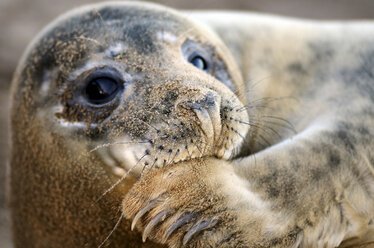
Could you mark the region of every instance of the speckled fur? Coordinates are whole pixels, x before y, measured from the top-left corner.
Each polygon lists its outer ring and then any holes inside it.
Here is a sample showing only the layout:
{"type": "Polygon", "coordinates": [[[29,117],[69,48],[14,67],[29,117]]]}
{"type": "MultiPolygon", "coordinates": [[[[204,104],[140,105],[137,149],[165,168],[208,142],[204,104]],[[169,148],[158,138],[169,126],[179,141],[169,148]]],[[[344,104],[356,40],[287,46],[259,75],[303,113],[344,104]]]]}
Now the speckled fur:
{"type": "Polygon", "coordinates": [[[20,63],[13,80],[11,121],[12,129],[10,205],[12,209],[13,230],[15,247],[98,247],[111,234],[103,245],[110,247],[158,247],[157,243],[173,247],[346,247],[374,241],[374,24],[367,22],[348,23],[332,22],[318,22],[259,15],[251,13],[205,12],[180,13],[157,5],[140,3],[106,3],[81,8],[61,17],[42,32],[30,46],[20,63]],[[77,96],[85,78],[94,70],[110,67],[124,79],[124,91],[107,106],[92,107],[86,104],[77,96]],[[180,52],[187,41],[195,43],[210,54],[216,67],[209,75],[187,63],[180,52]],[[130,174],[117,185],[117,180],[130,170],[130,174]],[[130,231],[131,222],[134,218],[137,231],[130,231]],[[122,212],[125,218],[116,226],[122,212]]]}

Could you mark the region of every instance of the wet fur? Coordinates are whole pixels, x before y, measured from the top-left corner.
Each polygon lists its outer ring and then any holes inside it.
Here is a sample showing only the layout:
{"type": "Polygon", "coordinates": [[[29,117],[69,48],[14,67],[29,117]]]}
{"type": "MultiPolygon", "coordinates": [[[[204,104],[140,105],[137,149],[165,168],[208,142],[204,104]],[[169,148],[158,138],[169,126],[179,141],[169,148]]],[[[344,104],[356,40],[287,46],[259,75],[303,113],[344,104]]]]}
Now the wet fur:
{"type": "Polygon", "coordinates": [[[201,12],[187,13],[187,18],[172,10],[157,6],[126,3],[111,3],[82,8],[64,16],[48,27],[32,44],[21,61],[14,78],[12,94],[11,204],[15,247],[97,247],[101,245],[112,247],[146,247],[159,246],[150,242],[142,243],[141,238],[175,247],[185,246],[196,247],[329,247],[354,245],[374,241],[374,155],[372,151],[374,144],[374,55],[372,34],[374,25],[368,22],[356,23],[313,22],[246,13],[201,12]],[[123,69],[131,75],[131,87],[124,99],[99,114],[82,106],[75,108],[71,103],[77,79],[71,79],[86,69],[86,58],[96,63],[109,58],[116,62],[127,61],[123,69]],[[204,44],[204,49],[215,49],[214,58],[229,75],[225,87],[217,78],[223,76],[220,68],[212,77],[173,59],[178,57],[185,37],[204,44]],[[201,126],[206,121],[205,112],[212,118],[219,116],[223,127],[219,135],[201,126]],[[178,46],[154,41],[158,30],[177,34],[178,46]],[[126,52],[122,54],[109,46],[119,40],[125,40],[126,52]],[[130,27],[119,32],[121,20],[130,27]],[[133,218],[135,227],[141,234],[130,229],[133,218]],[[132,170],[128,176],[124,170],[132,170]]]}

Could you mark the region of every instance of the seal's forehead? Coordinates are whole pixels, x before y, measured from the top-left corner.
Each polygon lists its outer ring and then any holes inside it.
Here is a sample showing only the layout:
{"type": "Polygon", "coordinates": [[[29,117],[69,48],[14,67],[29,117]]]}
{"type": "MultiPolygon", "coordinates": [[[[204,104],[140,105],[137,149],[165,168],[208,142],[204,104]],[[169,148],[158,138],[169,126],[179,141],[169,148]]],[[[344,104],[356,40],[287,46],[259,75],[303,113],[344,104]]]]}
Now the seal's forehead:
{"type": "Polygon", "coordinates": [[[128,52],[134,51],[141,54],[158,52],[162,45],[159,38],[158,40],[159,33],[170,33],[176,37],[190,29],[193,24],[179,12],[159,5],[147,3],[112,2],[92,5],[87,6],[73,10],[65,14],[58,18],[40,33],[26,52],[24,57],[26,61],[25,65],[30,67],[28,74],[41,74],[43,70],[53,68],[57,66],[61,72],[68,73],[77,66],[77,63],[83,63],[92,55],[107,51],[110,47],[118,49],[118,44],[127,48],[128,52]]]}
{"type": "Polygon", "coordinates": [[[117,4],[111,4],[103,5],[94,5],[90,8],[86,8],[79,11],[75,11],[71,14],[66,15],[66,18],[55,23],[56,25],[50,29],[45,35],[55,39],[64,41],[73,39],[80,36],[97,39],[108,42],[111,40],[123,40],[142,49],[147,48],[152,50],[153,41],[157,40],[154,36],[161,31],[166,32],[170,32],[177,35],[185,31],[191,27],[191,23],[184,16],[173,10],[153,4],[117,4]]]}
{"type": "Polygon", "coordinates": [[[100,52],[108,51],[110,47],[118,47],[118,44],[125,48],[129,55],[131,51],[137,54],[149,54],[160,53],[164,48],[164,38],[171,38],[170,37],[183,39],[186,30],[192,30],[194,24],[177,11],[168,8],[153,4],[145,3],[118,2],[120,3],[108,3],[92,5],[71,11],[59,18],[45,30],[33,46],[34,54],[43,60],[32,58],[34,66],[39,61],[45,67],[52,67],[56,65],[70,63],[66,68],[72,68],[72,64],[76,62],[82,62],[82,59],[87,58],[87,54],[96,54],[100,52]]]}

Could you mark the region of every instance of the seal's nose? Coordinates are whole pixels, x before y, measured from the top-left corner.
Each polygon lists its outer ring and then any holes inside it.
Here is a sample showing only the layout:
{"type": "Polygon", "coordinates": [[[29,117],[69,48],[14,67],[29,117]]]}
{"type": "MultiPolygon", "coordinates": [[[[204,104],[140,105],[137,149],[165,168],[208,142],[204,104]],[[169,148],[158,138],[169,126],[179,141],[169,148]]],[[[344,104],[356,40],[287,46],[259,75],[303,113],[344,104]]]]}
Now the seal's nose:
{"type": "Polygon", "coordinates": [[[209,91],[204,94],[198,96],[194,96],[193,99],[190,99],[177,103],[177,108],[179,111],[186,112],[198,125],[201,129],[205,136],[207,145],[212,148],[216,146],[216,142],[218,141],[221,134],[222,127],[221,122],[220,109],[221,97],[216,93],[212,91],[209,91]]]}

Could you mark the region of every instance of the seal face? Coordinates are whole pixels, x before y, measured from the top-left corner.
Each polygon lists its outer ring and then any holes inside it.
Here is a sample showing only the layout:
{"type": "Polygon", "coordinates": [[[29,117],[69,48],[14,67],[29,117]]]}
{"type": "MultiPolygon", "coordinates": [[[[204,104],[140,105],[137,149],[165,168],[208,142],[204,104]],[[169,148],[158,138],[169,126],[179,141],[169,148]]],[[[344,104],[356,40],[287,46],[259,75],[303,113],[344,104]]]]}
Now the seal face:
{"type": "MultiPolygon", "coordinates": [[[[16,75],[13,91],[13,143],[15,148],[26,148],[16,153],[24,155],[13,159],[13,164],[18,164],[23,172],[17,171],[13,165],[13,180],[15,184],[21,174],[32,173],[20,165],[31,159],[37,168],[55,171],[46,173],[58,185],[64,181],[58,171],[70,164],[86,163],[89,170],[95,174],[110,170],[107,176],[113,180],[127,171],[137,176],[143,171],[164,167],[182,161],[211,156],[227,159],[237,154],[249,127],[247,111],[243,106],[243,95],[235,95],[242,86],[242,79],[227,49],[215,35],[174,11],[154,5],[126,4],[108,4],[81,9],[60,18],[46,29],[31,46],[16,75]],[[27,130],[36,134],[27,141],[16,142],[27,130]],[[60,162],[54,154],[59,150],[55,146],[60,146],[60,162]],[[48,168],[46,160],[53,164],[48,168]],[[36,146],[37,152],[31,152],[36,146]],[[82,160],[86,155],[89,160],[82,160]]],[[[20,194],[24,189],[18,185],[13,187],[13,195],[20,194]]],[[[58,193],[48,182],[44,191],[58,193]]],[[[103,181],[100,187],[108,189],[113,183],[103,181]]],[[[104,189],[93,189],[98,199],[104,189]]],[[[22,214],[14,210],[13,219],[21,218],[22,214]]],[[[24,201],[14,196],[13,205],[24,201]]],[[[67,196],[70,192],[66,192],[63,197],[74,198],[80,196],[67,196]]],[[[33,202],[42,201],[34,198],[33,202]]],[[[38,221],[35,226],[42,225],[38,221]]]]}
{"type": "Polygon", "coordinates": [[[89,139],[93,149],[103,146],[100,152],[108,160],[116,161],[120,167],[137,171],[152,167],[156,168],[187,159],[214,155],[219,157],[230,158],[245,136],[248,128],[248,117],[243,105],[234,92],[241,84],[240,77],[233,75],[234,68],[225,59],[230,55],[205,33],[187,20],[168,12],[161,10],[149,12],[150,16],[145,20],[143,16],[133,16],[130,12],[139,12],[139,6],[122,10],[119,16],[108,15],[109,9],[105,8],[97,12],[91,11],[61,23],[56,27],[45,34],[39,45],[44,50],[37,53],[42,58],[48,56],[49,69],[43,59],[37,72],[49,75],[50,84],[57,86],[51,88],[47,95],[58,95],[58,106],[55,102],[44,108],[46,112],[53,113],[54,108],[54,116],[44,116],[57,126],[68,129],[73,128],[89,139]],[[64,30],[69,24],[78,22],[77,18],[85,22],[90,22],[90,26],[75,25],[73,29],[64,30]],[[52,49],[57,56],[48,55],[52,49]]]}

